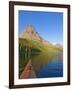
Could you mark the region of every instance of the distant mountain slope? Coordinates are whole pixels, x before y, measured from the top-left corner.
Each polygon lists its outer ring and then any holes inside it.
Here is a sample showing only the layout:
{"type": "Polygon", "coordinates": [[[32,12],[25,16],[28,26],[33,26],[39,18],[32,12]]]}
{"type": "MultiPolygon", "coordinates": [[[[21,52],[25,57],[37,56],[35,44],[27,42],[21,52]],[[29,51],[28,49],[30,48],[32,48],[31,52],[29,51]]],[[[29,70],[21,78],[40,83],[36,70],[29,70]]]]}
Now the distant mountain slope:
{"type": "Polygon", "coordinates": [[[56,47],[59,48],[63,49],[63,46],[60,44],[56,44],[56,47]]]}
{"type": "Polygon", "coordinates": [[[43,52],[57,52],[62,51],[62,49],[58,47],[55,46],[48,41],[44,40],[39,34],[40,33],[36,32],[35,28],[31,25],[29,24],[25,29],[23,32],[22,31],[19,37],[19,42],[20,46],[26,47],[25,46],[27,47],[34,48],[43,52]]]}
{"type": "Polygon", "coordinates": [[[55,46],[60,49],[63,50],[63,46],[60,44],[56,44],[55,46]]]}

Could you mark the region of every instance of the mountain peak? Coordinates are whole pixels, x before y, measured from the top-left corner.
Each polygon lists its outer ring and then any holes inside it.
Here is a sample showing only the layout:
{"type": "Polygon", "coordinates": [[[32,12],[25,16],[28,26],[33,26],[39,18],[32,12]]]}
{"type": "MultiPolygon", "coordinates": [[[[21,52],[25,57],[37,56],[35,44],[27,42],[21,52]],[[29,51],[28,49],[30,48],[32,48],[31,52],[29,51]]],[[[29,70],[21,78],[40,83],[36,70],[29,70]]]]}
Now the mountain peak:
{"type": "Polygon", "coordinates": [[[30,33],[35,32],[35,28],[30,24],[28,24],[26,28],[26,31],[29,31],[30,33]]]}
{"type": "Polygon", "coordinates": [[[32,24],[28,24],[27,27],[33,27],[32,24]]]}
{"type": "Polygon", "coordinates": [[[35,27],[34,29],[33,25],[29,24],[27,26],[23,31],[22,33],[21,31],[20,38],[24,38],[32,40],[40,40],[41,39],[38,33],[37,31],[36,33],[35,27]]]}

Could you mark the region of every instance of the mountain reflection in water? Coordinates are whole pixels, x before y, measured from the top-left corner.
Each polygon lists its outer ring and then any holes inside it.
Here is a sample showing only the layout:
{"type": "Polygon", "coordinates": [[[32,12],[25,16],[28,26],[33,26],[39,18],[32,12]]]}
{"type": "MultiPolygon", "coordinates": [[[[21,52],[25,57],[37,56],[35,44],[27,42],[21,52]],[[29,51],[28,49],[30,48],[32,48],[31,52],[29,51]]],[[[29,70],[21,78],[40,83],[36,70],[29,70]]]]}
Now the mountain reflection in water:
{"type": "Polygon", "coordinates": [[[37,55],[32,58],[32,64],[36,73],[37,78],[43,78],[46,77],[44,78],[49,77],[62,77],[63,75],[63,57],[62,53],[50,53],[46,54],[48,53],[45,53],[37,55]]]}
{"type": "Polygon", "coordinates": [[[31,61],[30,60],[31,64],[31,65],[33,69],[32,69],[34,74],[32,74],[34,75],[30,74],[29,78],[46,78],[50,77],[48,78],[53,77],[62,77],[63,75],[63,53],[61,52],[57,52],[59,53],[43,53],[35,54],[31,55],[30,59],[31,61]],[[32,77],[33,76],[35,77],[32,77]]]}

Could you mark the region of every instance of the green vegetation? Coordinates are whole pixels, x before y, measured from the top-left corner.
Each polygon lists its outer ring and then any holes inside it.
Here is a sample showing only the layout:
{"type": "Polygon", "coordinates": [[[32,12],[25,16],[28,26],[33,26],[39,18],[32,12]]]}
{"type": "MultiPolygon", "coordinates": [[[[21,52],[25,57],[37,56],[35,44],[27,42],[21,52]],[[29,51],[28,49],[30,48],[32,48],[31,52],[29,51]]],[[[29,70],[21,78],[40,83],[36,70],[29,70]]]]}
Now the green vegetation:
{"type": "MultiPolygon", "coordinates": [[[[28,39],[21,39],[19,38],[19,78],[23,70],[24,70],[24,68],[27,64],[30,58],[31,58],[34,65],[32,65],[39,68],[39,65],[42,66],[42,65],[40,65],[42,63],[43,64],[45,59],[46,60],[45,62],[48,62],[48,59],[47,58],[49,58],[49,60],[51,60],[51,57],[53,57],[53,55],[52,56],[48,54],[49,53],[52,52],[53,53],[53,52],[61,52],[62,51],[61,49],[57,48],[55,46],[49,44],[49,45],[44,45],[44,44],[42,44],[40,41],[33,41],[33,40],[28,40],[28,39]],[[32,59],[35,55],[40,54],[36,59],[34,58],[34,60],[32,59]],[[40,55],[42,55],[43,53],[46,53],[44,54],[44,58],[43,57],[41,58],[41,56],[40,55]],[[35,64],[38,63],[38,60],[39,60],[39,64],[35,64]],[[45,54],[47,54],[45,55],[45,54]],[[40,59],[42,59],[40,60],[40,59]],[[43,62],[43,63],[42,62],[43,62]],[[36,65],[36,66],[35,66],[36,65]]],[[[36,67],[35,70],[37,72],[38,69],[36,67]]]]}
{"type": "Polygon", "coordinates": [[[26,39],[19,39],[19,44],[20,48],[23,47],[27,47],[28,48],[37,50],[43,52],[59,52],[63,50],[61,49],[56,47],[50,44],[48,45],[41,44],[43,43],[39,41],[35,41],[26,39]]]}
{"type": "Polygon", "coordinates": [[[32,54],[36,54],[40,52],[40,50],[39,49],[35,49],[37,48],[33,46],[31,41],[29,41],[25,39],[19,39],[19,75],[20,73],[19,77],[20,76],[22,72],[24,69],[24,68],[28,62],[28,61],[31,57],[32,54]]]}

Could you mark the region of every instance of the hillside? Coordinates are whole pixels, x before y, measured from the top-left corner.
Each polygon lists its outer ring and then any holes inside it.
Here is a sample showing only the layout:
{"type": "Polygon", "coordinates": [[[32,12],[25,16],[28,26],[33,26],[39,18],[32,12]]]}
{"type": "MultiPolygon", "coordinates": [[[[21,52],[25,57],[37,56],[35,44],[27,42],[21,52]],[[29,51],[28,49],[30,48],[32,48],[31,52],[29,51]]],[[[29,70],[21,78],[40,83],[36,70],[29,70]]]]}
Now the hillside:
{"type": "Polygon", "coordinates": [[[62,51],[62,48],[60,48],[56,46],[55,46],[48,41],[45,40],[40,36],[38,32],[36,32],[35,28],[31,25],[29,24],[25,29],[24,31],[23,29],[23,33],[22,31],[19,37],[19,43],[20,47],[25,47],[33,49],[36,49],[40,51],[41,52],[57,52],[62,51]]]}

